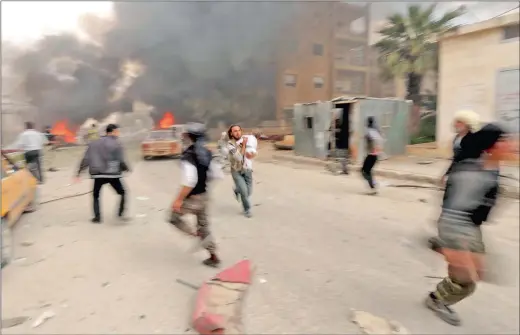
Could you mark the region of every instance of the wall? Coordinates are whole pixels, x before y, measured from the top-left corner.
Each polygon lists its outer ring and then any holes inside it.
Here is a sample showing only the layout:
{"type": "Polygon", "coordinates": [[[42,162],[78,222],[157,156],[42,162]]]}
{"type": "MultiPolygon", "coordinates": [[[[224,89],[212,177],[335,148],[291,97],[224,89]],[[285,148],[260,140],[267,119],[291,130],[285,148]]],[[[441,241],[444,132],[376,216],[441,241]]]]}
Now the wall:
{"type": "MultiPolygon", "coordinates": [[[[337,69],[350,70],[361,70],[364,76],[367,72],[367,67],[357,67],[349,64],[349,50],[336,50],[339,42],[353,43],[357,46],[366,45],[367,38],[366,27],[358,27],[363,25],[363,15],[367,15],[367,7],[349,4],[326,2],[302,2],[298,18],[293,22],[288,22],[283,34],[287,36],[278,61],[277,90],[277,119],[283,119],[283,110],[297,103],[307,103],[321,100],[324,101],[332,99],[335,95],[336,80],[335,75],[337,69]],[[284,79],[285,75],[296,75],[296,85],[292,87],[286,85],[284,79]],[[315,55],[313,51],[313,44],[321,44],[324,52],[320,55],[315,55]],[[315,75],[323,79],[323,87],[315,87],[314,80],[315,75]]],[[[364,80],[363,86],[368,81],[364,80]]]]}
{"type": "Polygon", "coordinates": [[[284,54],[279,57],[279,69],[277,77],[277,112],[278,119],[282,119],[282,110],[287,107],[291,107],[296,103],[302,103],[330,99],[331,91],[330,85],[331,49],[329,32],[330,28],[329,22],[330,5],[326,3],[306,3],[301,6],[297,22],[288,22],[288,27],[293,33],[294,38],[291,42],[291,50],[286,49],[284,54]],[[295,86],[286,86],[285,79],[286,74],[296,76],[295,86]],[[323,79],[323,87],[315,89],[313,79],[316,75],[323,79]],[[321,55],[314,55],[313,44],[320,44],[323,51],[321,55]]]}
{"type": "Polygon", "coordinates": [[[436,135],[439,149],[446,150],[446,146],[451,146],[453,136],[451,123],[454,113],[460,109],[471,109],[478,113],[484,121],[496,120],[496,95],[497,75],[500,70],[519,67],[519,40],[503,41],[503,31],[501,26],[479,31],[475,31],[462,35],[454,36],[441,40],[440,46],[439,97],[436,135]]]}

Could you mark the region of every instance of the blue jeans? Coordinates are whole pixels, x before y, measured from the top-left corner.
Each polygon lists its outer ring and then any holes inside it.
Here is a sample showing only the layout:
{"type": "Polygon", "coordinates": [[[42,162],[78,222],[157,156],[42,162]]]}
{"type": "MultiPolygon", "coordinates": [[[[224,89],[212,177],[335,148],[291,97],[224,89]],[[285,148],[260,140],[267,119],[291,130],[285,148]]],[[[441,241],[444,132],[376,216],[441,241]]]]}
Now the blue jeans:
{"type": "Polygon", "coordinates": [[[251,206],[249,200],[249,198],[252,193],[253,178],[252,177],[252,170],[244,170],[242,171],[232,171],[231,174],[235,184],[235,192],[239,194],[241,199],[244,211],[247,212],[249,211],[251,206]]]}

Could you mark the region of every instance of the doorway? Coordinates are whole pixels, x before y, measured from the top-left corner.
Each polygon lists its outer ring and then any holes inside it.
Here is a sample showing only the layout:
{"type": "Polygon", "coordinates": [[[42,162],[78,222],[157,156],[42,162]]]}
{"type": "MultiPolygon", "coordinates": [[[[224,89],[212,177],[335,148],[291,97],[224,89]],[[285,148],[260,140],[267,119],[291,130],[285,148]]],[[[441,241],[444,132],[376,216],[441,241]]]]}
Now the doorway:
{"type": "Polygon", "coordinates": [[[335,115],[335,118],[333,119],[335,132],[332,136],[335,144],[336,149],[348,150],[350,142],[351,128],[350,124],[351,120],[351,113],[353,102],[345,103],[344,102],[335,104],[335,108],[340,110],[339,115],[335,115]]]}

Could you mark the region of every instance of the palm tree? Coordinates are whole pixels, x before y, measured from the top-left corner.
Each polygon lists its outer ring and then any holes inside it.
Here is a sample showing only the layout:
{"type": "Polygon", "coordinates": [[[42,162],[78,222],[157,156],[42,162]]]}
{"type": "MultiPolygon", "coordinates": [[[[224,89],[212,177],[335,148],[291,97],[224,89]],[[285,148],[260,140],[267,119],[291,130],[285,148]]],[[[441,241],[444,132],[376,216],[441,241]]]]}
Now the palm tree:
{"type": "Polygon", "coordinates": [[[424,9],[417,5],[412,5],[408,7],[407,15],[395,14],[388,17],[388,25],[378,32],[384,37],[375,45],[380,54],[379,59],[383,77],[387,79],[398,77],[405,77],[407,81],[407,99],[412,100],[415,104],[419,103],[422,79],[424,74],[430,70],[436,70],[438,62],[436,37],[454,28],[452,21],[464,13],[466,9],[462,6],[454,10],[447,12],[440,18],[435,18],[434,13],[437,5],[434,4],[424,9]]]}

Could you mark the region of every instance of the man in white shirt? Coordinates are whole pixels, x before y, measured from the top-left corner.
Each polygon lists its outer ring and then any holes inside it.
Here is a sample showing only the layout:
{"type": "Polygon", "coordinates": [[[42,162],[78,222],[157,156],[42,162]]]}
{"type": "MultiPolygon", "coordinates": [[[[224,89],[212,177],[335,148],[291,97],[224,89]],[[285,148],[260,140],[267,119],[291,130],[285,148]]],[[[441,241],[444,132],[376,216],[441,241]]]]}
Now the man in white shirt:
{"type": "Polygon", "coordinates": [[[249,218],[252,216],[251,212],[250,197],[252,193],[253,180],[252,171],[252,160],[256,155],[256,138],[253,136],[243,136],[241,127],[237,125],[232,125],[228,131],[228,136],[230,139],[228,143],[229,160],[231,168],[231,172],[235,185],[235,196],[241,199],[245,216],[249,218]]]}
{"type": "Polygon", "coordinates": [[[172,205],[172,210],[169,222],[181,231],[189,236],[199,237],[201,241],[200,245],[209,252],[209,258],[203,261],[204,266],[217,267],[221,262],[216,253],[216,245],[210,230],[207,211],[208,203],[207,187],[210,180],[216,179],[220,179],[224,176],[218,163],[213,160],[211,151],[204,146],[205,128],[203,124],[188,124],[183,139],[186,143],[187,149],[182,153],[181,164],[181,185],[180,190],[172,205]],[[192,214],[196,216],[197,222],[197,228],[195,233],[186,223],[182,217],[186,214],[192,214]]]}
{"type": "Polygon", "coordinates": [[[16,141],[12,146],[12,148],[24,151],[24,157],[27,165],[31,164],[35,164],[35,171],[31,169],[31,171],[41,184],[43,181],[43,177],[41,165],[41,160],[44,146],[48,144],[47,137],[42,133],[34,129],[34,124],[31,122],[25,122],[25,131],[21,133],[18,137],[16,141]]]}

